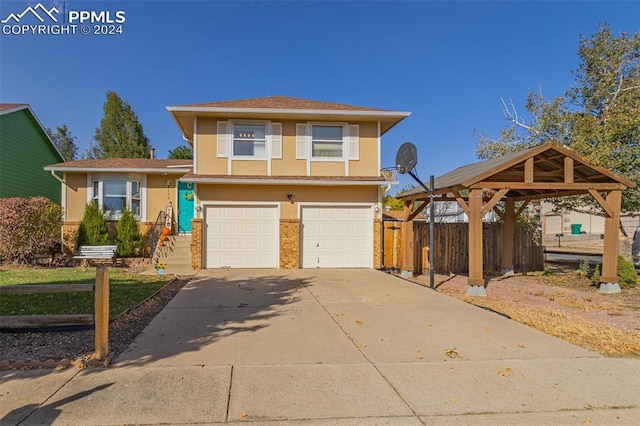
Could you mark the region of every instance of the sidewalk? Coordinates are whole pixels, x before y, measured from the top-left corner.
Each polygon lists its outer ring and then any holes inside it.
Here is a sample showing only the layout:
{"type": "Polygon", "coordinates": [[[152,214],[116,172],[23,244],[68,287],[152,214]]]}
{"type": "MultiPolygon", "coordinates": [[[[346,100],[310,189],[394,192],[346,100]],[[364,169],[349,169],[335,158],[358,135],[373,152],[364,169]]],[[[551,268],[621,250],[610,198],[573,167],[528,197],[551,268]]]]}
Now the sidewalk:
{"type": "Polygon", "coordinates": [[[254,424],[368,425],[549,424],[637,424],[640,414],[640,360],[606,358],[559,340],[502,317],[397,278],[372,270],[201,271],[114,362],[113,368],[77,371],[5,371],[0,373],[0,424],[71,424],[94,425],[141,424],[201,424],[247,422],[254,424]]]}

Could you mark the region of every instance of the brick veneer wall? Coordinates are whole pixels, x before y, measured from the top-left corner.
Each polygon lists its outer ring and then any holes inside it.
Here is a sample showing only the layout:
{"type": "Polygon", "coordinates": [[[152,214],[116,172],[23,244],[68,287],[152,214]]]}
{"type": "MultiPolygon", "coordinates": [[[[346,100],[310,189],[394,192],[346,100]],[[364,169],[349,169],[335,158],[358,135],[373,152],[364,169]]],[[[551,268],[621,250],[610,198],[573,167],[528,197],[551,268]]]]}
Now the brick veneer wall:
{"type": "Polygon", "coordinates": [[[191,230],[191,265],[192,269],[196,270],[200,270],[203,266],[202,255],[202,250],[203,246],[202,241],[202,218],[195,218],[191,220],[192,229],[191,230]]]}
{"type": "Polygon", "coordinates": [[[374,269],[380,269],[382,266],[382,250],[381,246],[382,242],[382,224],[379,219],[375,219],[373,225],[373,265],[374,269]]]}
{"type": "MultiPolygon", "coordinates": [[[[79,226],[80,228],[80,222],[64,222],[62,226],[62,238],[63,254],[70,256],[76,252],[77,246],[76,248],[79,226]]],[[[148,252],[147,248],[149,235],[154,223],[148,222],[138,222],[138,227],[143,238],[143,249],[145,256],[148,252]]],[[[115,244],[115,231],[116,221],[108,221],[107,224],[109,228],[109,240],[115,244]]]]}
{"type": "Polygon", "coordinates": [[[280,219],[280,269],[298,269],[300,266],[300,219],[280,219]]]}

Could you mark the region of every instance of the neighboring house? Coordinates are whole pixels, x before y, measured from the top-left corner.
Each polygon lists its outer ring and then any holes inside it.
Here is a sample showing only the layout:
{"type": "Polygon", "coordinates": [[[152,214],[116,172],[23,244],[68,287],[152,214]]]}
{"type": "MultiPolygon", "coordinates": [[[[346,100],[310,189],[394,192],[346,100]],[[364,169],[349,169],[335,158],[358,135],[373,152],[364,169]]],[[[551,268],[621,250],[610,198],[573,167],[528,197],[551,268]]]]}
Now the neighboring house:
{"type": "Polygon", "coordinates": [[[65,161],[49,137],[45,129],[28,104],[0,104],[0,198],[44,196],[56,203],[61,204],[61,192],[60,183],[53,178],[48,171],[42,170],[45,165],[65,161]]]}
{"type": "MultiPolygon", "coordinates": [[[[468,217],[460,205],[454,201],[435,201],[434,219],[434,223],[463,223],[468,222],[468,217]]],[[[402,211],[384,210],[384,220],[400,221],[404,221],[404,212],[402,211]]],[[[429,222],[429,208],[427,208],[412,220],[416,221],[424,221],[429,222]]],[[[483,222],[495,222],[499,220],[499,218],[492,210],[483,217],[483,222]]]]}
{"type": "MultiPolygon", "coordinates": [[[[604,234],[605,217],[599,214],[592,214],[570,210],[559,212],[554,211],[554,204],[544,201],[541,204],[542,228],[543,234],[548,235],[562,234],[567,235],[574,233],[599,234],[604,234]]],[[[620,218],[621,224],[629,238],[633,237],[635,229],[640,225],[640,213],[623,213],[620,218]]]]}
{"type": "Polygon", "coordinates": [[[65,172],[66,186],[66,226],[77,226],[85,204],[93,199],[106,206],[114,220],[118,213],[110,205],[140,205],[140,221],[151,225],[159,211],[171,201],[178,211],[176,226],[178,232],[192,234],[192,268],[315,268],[354,267],[371,268],[380,266],[381,216],[380,186],[388,185],[381,173],[381,136],[406,117],[407,113],[280,96],[166,107],[195,153],[192,160],[165,160],[87,160],[51,166],[47,169],[65,172]]]}

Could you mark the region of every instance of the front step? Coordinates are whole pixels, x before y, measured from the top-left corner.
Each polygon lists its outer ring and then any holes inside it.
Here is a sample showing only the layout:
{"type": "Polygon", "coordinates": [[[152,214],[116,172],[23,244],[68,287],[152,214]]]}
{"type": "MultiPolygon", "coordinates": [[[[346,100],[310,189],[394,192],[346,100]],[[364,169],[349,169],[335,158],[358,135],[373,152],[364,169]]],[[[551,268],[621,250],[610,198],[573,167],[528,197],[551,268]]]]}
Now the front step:
{"type": "Polygon", "coordinates": [[[153,257],[152,264],[163,263],[166,265],[165,274],[192,274],[196,272],[191,269],[191,235],[174,235],[169,237],[165,247],[157,247],[153,257]]]}

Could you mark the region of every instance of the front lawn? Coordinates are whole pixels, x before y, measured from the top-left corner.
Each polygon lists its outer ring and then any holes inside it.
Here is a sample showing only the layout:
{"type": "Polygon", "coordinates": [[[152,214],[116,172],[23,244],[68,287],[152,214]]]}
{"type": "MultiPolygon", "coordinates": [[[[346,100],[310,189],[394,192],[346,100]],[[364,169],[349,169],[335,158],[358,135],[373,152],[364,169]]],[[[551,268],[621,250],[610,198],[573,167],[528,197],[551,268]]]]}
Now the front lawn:
{"type": "MultiPolygon", "coordinates": [[[[67,314],[94,314],[94,293],[57,293],[48,294],[0,295],[0,315],[44,315],[67,314]]],[[[145,276],[126,272],[117,268],[109,268],[110,286],[110,318],[114,317],[145,300],[169,282],[172,277],[162,276],[145,276]]],[[[89,284],[95,281],[96,268],[8,268],[0,271],[0,286],[28,284],[89,284]]]]}

